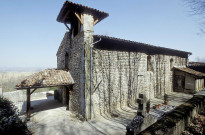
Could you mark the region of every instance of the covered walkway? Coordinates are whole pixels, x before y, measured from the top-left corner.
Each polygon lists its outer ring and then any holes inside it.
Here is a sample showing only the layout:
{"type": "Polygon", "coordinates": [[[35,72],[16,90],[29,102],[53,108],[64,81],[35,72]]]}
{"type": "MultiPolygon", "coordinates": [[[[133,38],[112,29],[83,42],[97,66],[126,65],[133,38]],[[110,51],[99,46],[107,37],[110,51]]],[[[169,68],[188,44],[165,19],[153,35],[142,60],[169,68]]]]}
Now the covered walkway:
{"type": "Polygon", "coordinates": [[[70,73],[64,70],[51,69],[48,69],[41,71],[32,75],[27,77],[26,79],[22,81],[18,84],[16,85],[16,89],[21,90],[26,89],[27,93],[27,110],[26,108],[27,114],[27,118],[30,118],[30,102],[31,98],[30,97],[31,95],[36,89],[41,88],[53,87],[60,86],[66,86],[73,85],[74,83],[74,81],[70,73]]]}

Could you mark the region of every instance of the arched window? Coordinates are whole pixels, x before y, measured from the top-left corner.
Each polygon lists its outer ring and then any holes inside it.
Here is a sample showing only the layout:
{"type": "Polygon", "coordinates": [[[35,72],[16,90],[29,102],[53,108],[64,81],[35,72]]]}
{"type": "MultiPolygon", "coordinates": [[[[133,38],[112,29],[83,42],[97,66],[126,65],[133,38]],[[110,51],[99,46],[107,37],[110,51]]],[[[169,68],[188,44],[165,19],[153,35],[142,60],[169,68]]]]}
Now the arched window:
{"type": "Polygon", "coordinates": [[[173,66],[173,58],[171,58],[170,61],[170,70],[172,70],[173,66]]]}
{"type": "Polygon", "coordinates": [[[65,69],[68,70],[68,65],[69,61],[68,54],[66,51],[65,58],[65,69]]]}
{"type": "Polygon", "coordinates": [[[147,71],[152,71],[153,67],[152,66],[151,56],[147,56],[147,71]]]}

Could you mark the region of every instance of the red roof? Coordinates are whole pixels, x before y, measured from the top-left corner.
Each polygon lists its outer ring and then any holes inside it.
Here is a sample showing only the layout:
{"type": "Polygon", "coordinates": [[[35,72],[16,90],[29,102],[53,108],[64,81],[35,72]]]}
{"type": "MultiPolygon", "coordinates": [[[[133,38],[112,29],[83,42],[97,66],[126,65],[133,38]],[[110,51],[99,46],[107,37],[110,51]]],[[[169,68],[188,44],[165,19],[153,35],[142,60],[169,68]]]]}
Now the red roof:
{"type": "Polygon", "coordinates": [[[44,70],[29,76],[24,80],[22,81],[18,84],[16,86],[17,89],[21,89],[36,88],[50,87],[59,86],[63,86],[70,85],[74,84],[74,81],[70,73],[66,71],[62,70],[52,69],[48,69],[44,70]]]}
{"type": "Polygon", "coordinates": [[[202,73],[186,67],[173,67],[176,69],[187,73],[198,77],[205,77],[205,73],[202,73]]]}

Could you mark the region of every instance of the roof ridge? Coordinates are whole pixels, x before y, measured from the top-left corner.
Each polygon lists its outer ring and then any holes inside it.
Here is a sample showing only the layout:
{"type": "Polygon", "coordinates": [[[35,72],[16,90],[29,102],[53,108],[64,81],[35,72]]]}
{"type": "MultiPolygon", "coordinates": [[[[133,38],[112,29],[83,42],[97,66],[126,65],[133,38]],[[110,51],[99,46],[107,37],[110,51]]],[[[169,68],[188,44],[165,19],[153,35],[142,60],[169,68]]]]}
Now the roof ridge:
{"type": "Polygon", "coordinates": [[[60,11],[60,12],[57,17],[57,21],[60,22],[65,23],[65,20],[62,20],[62,18],[65,14],[66,15],[67,10],[69,9],[76,10],[74,11],[78,10],[80,12],[86,12],[90,11],[88,12],[93,14],[93,16],[95,16],[100,21],[107,17],[108,15],[109,17],[109,13],[102,11],[101,11],[97,9],[93,8],[80,4],[69,1],[65,1],[60,11]]]}
{"type": "Polygon", "coordinates": [[[67,0],[65,2],[65,3],[69,3],[74,4],[78,6],[85,7],[83,8],[88,8],[92,10],[95,10],[99,12],[109,14],[106,12],[102,11],[95,8],[94,8],[87,6],[77,3],[67,0]]]}
{"type": "Polygon", "coordinates": [[[68,71],[57,69],[45,69],[41,71],[33,74],[27,77],[19,83],[16,86],[17,89],[21,89],[36,88],[40,88],[49,87],[58,86],[71,85],[75,83],[71,75],[68,71]]]}
{"type": "Polygon", "coordinates": [[[173,67],[176,69],[189,73],[193,74],[199,76],[205,76],[205,73],[200,72],[195,70],[188,67],[173,67]],[[186,69],[187,69],[187,70],[186,71],[186,69]],[[191,72],[189,72],[189,71],[190,71],[191,72]]]}
{"type": "Polygon", "coordinates": [[[136,43],[148,46],[162,49],[168,49],[174,51],[185,52],[183,53],[193,54],[190,52],[183,51],[181,50],[173,49],[165,47],[158,46],[145,43],[134,41],[120,38],[113,37],[105,35],[101,35],[97,34],[93,36],[102,37],[103,37],[111,39],[119,40],[127,42],[136,44],[136,43]]]}

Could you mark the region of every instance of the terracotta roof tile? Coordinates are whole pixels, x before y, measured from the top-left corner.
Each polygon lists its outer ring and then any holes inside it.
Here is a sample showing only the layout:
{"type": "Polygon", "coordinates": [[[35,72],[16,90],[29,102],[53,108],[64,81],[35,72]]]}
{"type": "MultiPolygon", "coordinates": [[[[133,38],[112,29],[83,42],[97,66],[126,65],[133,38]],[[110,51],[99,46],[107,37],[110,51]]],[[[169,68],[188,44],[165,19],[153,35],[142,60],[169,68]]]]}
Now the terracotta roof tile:
{"type": "Polygon", "coordinates": [[[62,19],[66,13],[68,9],[72,9],[70,10],[75,11],[82,13],[80,12],[87,13],[92,13],[92,15],[100,21],[107,17],[108,15],[109,17],[109,14],[105,12],[99,10],[86,6],[80,4],[74,3],[70,1],[66,1],[61,9],[61,10],[57,18],[58,23],[59,22],[63,22],[63,19],[62,19]]]}
{"type": "Polygon", "coordinates": [[[198,77],[205,77],[205,73],[202,73],[189,68],[183,67],[173,67],[176,69],[190,74],[194,75],[198,77]]]}
{"type": "Polygon", "coordinates": [[[22,81],[18,84],[16,85],[17,89],[35,88],[50,87],[54,86],[58,86],[69,85],[74,84],[74,81],[70,73],[66,71],[62,70],[52,69],[48,69],[41,71],[32,75],[27,77],[26,79],[22,81]]]}

